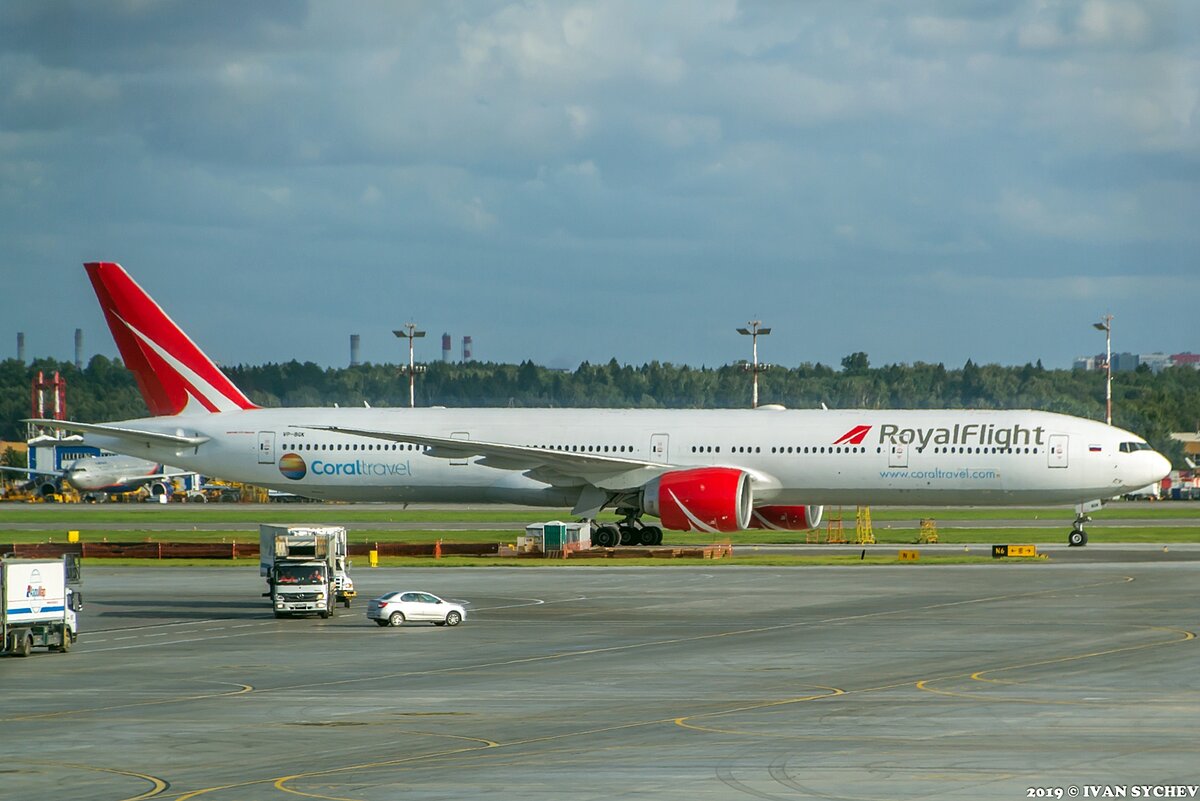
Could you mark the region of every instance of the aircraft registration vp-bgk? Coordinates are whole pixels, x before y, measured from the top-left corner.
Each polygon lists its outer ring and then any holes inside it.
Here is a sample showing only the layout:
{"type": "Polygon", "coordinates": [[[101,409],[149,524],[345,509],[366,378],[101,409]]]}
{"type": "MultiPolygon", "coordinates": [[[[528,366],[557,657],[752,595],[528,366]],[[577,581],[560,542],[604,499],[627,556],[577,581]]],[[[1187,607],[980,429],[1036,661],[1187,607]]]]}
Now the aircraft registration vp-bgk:
{"type": "Polygon", "coordinates": [[[45,470],[0,466],[0,471],[23,473],[34,483],[40,495],[50,497],[60,490],[59,482],[65,482],[77,490],[86,498],[93,500],[100,494],[119,494],[133,492],[145,486],[151,496],[156,497],[170,493],[169,480],[184,475],[183,471],[165,468],[163,464],[120,454],[103,456],[85,456],[75,460],[60,470],[45,470]]]}
{"type": "Polygon", "coordinates": [[[88,435],[89,440],[110,450],[177,465],[185,469],[313,498],[352,501],[496,502],[572,508],[576,517],[593,520],[602,509],[614,508],[623,521],[595,529],[594,544],[659,544],[663,530],[642,522],[643,516],[657,517],[668,529],[726,533],[753,527],[798,530],[819,526],[824,504],[965,505],[1076,504],[1078,514],[1068,542],[1084,545],[1087,504],[1154,483],[1168,473],[1170,464],[1138,435],[1094,421],[1047,412],[1023,410],[695,410],[440,408],[259,408],[246,397],[117,263],[87,263],[86,269],[126,366],[133,371],[152,417],[101,424],[36,422],[88,435]]]}

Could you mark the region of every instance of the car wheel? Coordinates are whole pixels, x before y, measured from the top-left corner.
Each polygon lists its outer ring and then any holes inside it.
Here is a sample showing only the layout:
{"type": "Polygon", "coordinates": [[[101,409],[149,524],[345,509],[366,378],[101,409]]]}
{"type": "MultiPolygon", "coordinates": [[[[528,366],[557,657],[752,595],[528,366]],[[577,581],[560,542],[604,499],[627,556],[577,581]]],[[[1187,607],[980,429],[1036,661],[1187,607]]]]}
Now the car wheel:
{"type": "Polygon", "coordinates": [[[462,617],[460,613],[456,611],[451,611],[446,615],[445,624],[449,626],[457,626],[462,621],[462,617]]]}
{"type": "Polygon", "coordinates": [[[394,627],[402,625],[405,620],[404,616],[401,612],[397,611],[392,613],[388,619],[389,624],[394,627]]]}
{"type": "Polygon", "coordinates": [[[389,620],[376,619],[374,622],[381,627],[385,627],[389,625],[389,620]]]}

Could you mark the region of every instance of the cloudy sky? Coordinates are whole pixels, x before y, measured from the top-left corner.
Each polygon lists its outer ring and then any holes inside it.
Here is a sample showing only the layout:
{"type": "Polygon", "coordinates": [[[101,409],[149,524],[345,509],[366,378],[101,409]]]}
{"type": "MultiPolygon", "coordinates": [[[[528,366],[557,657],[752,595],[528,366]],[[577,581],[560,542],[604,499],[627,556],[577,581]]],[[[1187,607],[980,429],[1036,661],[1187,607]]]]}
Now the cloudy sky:
{"type": "Polygon", "coordinates": [[[28,355],[71,358],[73,328],[84,328],[88,353],[116,354],[80,264],[86,260],[118,260],[216,360],[227,364],[297,359],[345,365],[349,333],[361,334],[364,360],[396,361],[404,350],[390,331],[411,318],[430,332],[418,355],[436,359],[441,332],[474,336],[476,358],[574,367],[582,360],[721,364],[747,357],[750,343],[733,329],[758,318],[775,328],[761,348],[763,359],[788,366],[866,351],[873,362],[1069,362],[1104,347],[1091,323],[1111,311],[1117,350],[1200,351],[1200,2],[643,2],[67,2],[11,0],[0,5],[0,309],[3,357],[15,356],[16,332],[25,331],[28,355]]]}

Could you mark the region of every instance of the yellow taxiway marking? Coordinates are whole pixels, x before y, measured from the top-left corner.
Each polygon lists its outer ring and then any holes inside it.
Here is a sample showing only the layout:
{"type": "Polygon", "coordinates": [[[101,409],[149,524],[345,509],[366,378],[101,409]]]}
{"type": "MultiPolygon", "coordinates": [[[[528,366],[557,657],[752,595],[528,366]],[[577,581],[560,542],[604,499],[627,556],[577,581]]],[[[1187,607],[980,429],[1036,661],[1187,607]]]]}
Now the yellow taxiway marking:
{"type": "Polygon", "coordinates": [[[78,709],[61,710],[54,712],[32,714],[0,719],[1,723],[51,718],[93,712],[102,712],[123,709],[183,702],[194,700],[203,700],[241,695],[255,691],[253,685],[231,682],[215,681],[211,683],[232,685],[240,689],[225,692],[194,695],[175,696],[145,701],[132,702],[103,707],[94,707],[78,709]]]}
{"type": "Polygon", "coordinates": [[[158,795],[169,787],[169,783],[159,778],[138,772],[119,769],[94,766],[76,763],[54,762],[46,762],[34,760],[22,760],[32,764],[54,767],[63,767],[75,769],[106,773],[135,778],[146,781],[152,785],[151,789],[138,795],[126,798],[120,801],[143,801],[158,795]]]}
{"type": "Polygon", "coordinates": [[[966,698],[977,701],[1058,705],[1107,705],[1110,701],[1058,700],[1029,698],[1013,698],[938,689],[928,686],[932,682],[969,678],[976,681],[1009,684],[1001,681],[984,678],[986,674],[997,673],[1076,661],[1182,643],[1196,639],[1196,634],[1190,631],[1166,627],[1148,627],[1152,630],[1170,632],[1181,636],[1171,639],[1073,655],[981,670],[973,672],[918,681],[915,686],[922,691],[949,696],[966,698]]]}
{"type": "Polygon", "coordinates": [[[838,696],[845,695],[847,691],[839,688],[820,685],[813,686],[828,692],[749,705],[731,709],[678,717],[673,720],[674,724],[683,728],[704,731],[724,733],[740,733],[692,724],[686,721],[702,718],[708,718],[789,705],[838,696]]]}

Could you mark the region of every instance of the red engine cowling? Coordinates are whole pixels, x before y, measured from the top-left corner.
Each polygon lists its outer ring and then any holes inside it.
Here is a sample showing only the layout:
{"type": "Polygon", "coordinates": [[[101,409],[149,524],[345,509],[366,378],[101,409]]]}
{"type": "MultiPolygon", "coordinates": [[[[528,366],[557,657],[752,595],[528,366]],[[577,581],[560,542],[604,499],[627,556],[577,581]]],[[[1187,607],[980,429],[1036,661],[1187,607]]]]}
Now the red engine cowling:
{"type": "Polygon", "coordinates": [[[811,506],[797,505],[793,506],[769,505],[753,508],[749,528],[791,531],[799,531],[817,528],[820,524],[823,514],[823,506],[811,506]]]}
{"type": "Polygon", "coordinates": [[[752,490],[749,475],[743,471],[735,468],[707,467],[666,473],[647,483],[643,489],[642,506],[646,513],[658,517],[666,528],[683,531],[732,532],[746,529],[750,525],[752,506],[752,490]]]}

